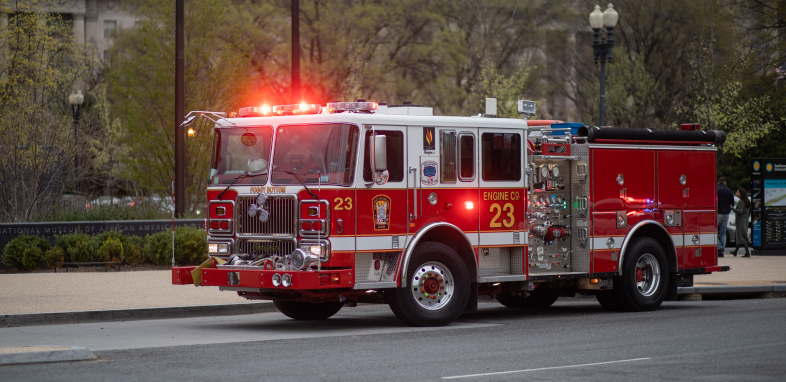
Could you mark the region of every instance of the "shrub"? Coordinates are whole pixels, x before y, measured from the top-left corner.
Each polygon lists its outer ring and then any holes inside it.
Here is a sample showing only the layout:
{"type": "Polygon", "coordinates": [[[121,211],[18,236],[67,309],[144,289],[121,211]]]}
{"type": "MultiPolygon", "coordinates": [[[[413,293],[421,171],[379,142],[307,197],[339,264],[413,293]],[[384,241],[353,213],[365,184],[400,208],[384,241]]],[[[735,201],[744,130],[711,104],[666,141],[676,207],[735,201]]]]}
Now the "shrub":
{"type": "Polygon", "coordinates": [[[145,253],[147,258],[152,264],[159,265],[166,265],[171,263],[172,247],[172,234],[170,230],[166,230],[151,234],[145,235],[145,253]]]}
{"type": "Polygon", "coordinates": [[[181,265],[199,265],[207,259],[207,239],[206,232],[201,228],[179,227],[175,229],[175,255],[177,263],[181,265]]]}
{"type": "Polygon", "coordinates": [[[124,248],[124,252],[123,256],[124,260],[127,264],[131,266],[135,266],[139,265],[144,262],[144,243],[142,238],[138,236],[128,236],[128,246],[124,248]]]}
{"type": "Polygon", "coordinates": [[[82,232],[76,232],[68,234],[56,236],[55,245],[63,249],[65,256],[65,261],[72,262],[88,262],[93,260],[96,252],[93,240],[90,235],[82,232]]]}
{"type": "Polygon", "coordinates": [[[56,267],[58,262],[64,262],[64,252],[62,248],[58,247],[53,247],[45,252],[44,256],[47,267],[51,269],[56,267]]]}
{"type": "Polygon", "coordinates": [[[110,238],[104,242],[98,251],[99,257],[102,261],[111,262],[115,262],[120,261],[123,255],[123,246],[121,242],[117,240],[110,238]]]}
{"type": "Polygon", "coordinates": [[[4,249],[2,260],[5,264],[21,270],[32,270],[38,267],[44,259],[44,252],[50,249],[50,243],[45,239],[41,237],[30,235],[22,235],[10,241],[4,249]]]}
{"type": "Polygon", "coordinates": [[[129,245],[129,237],[124,235],[121,231],[114,229],[112,230],[104,231],[93,236],[94,246],[97,250],[96,260],[101,261],[124,261],[123,254],[122,254],[115,259],[117,260],[108,260],[104,259],[104,254],[101,250],[104,244],[111,240],[118,241],[121,245],[122,252],[125,253],[129,245]]]}

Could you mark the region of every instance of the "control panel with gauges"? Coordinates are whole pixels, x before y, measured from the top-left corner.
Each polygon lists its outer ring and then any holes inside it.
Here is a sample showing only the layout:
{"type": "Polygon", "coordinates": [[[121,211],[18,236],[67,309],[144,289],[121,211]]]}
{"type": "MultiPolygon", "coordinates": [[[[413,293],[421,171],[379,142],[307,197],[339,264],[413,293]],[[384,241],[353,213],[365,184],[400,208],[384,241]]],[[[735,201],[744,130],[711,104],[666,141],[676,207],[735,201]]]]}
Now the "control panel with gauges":
{"type": "Polygon", "coordinates": [[[534,155],[530,167],[530,192],[528,214],[530,245],[528,260],[529,274],[546,273],[569,272],[571,267],[570,215],[571,199],[570,170],[571,163],[570,158],[555,158],[548,156],[534,155]]]}

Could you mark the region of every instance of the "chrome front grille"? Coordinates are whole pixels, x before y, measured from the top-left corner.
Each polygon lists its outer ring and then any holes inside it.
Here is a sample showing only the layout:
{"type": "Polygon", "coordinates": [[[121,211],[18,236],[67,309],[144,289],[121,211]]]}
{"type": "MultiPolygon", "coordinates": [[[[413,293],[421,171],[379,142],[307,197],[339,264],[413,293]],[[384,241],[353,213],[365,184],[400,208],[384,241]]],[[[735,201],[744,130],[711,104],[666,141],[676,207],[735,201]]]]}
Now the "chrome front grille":
{"type": "Polygon", "coordinates": [[[276,256],[283,256],[292,254],[296,247],[295,240],[261,240],[239,239],[236,245],[238,254],[245,254],[254,255],[254,259],[276,256]]]}
{"type": "Polygon", "coordinates": [[[279,238],[295,238],[297,233],[298,215],[297,207],[298,205],[295,195],[269,195],[263,209],[268,210],[269,216],[268,221],[264,223],[259,220],[259,215],[253,217],[248,215],[248,210],[251,205],[256,203],[256,195],[242,195],[237,198],[236,210],[237,222],[237,232],[239,237],[249,236],[279,238]]]}

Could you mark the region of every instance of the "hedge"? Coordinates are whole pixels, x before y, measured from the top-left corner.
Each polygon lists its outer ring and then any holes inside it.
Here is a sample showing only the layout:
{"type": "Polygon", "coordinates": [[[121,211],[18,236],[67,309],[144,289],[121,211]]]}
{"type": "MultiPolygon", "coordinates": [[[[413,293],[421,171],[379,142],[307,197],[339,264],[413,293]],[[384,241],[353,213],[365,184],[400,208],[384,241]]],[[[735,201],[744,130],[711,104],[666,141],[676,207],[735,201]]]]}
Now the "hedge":
{"type": "MultiPolygon", "coordinates": [[[[147,262],[157,265],[171,265],[172,249],[172,231],[166,230],[142,238],[134,235],[124,235],[121,231],[110,230],[92,236],[83,232],[77,232],[56,236],[54,248],[45,238],[31,235],[19,236],[7,244],[2,255],[2,261],[6,264],[21,270],[33,270],[43,264],[50,268],[55,267],[58,262],[120,261],[133,266],[147,262]]],[[[199,265],[207,258],[207,237],[205,231],[200,228],[178,227],[175,231],[176,262],[180,265],[199,265]]]]}

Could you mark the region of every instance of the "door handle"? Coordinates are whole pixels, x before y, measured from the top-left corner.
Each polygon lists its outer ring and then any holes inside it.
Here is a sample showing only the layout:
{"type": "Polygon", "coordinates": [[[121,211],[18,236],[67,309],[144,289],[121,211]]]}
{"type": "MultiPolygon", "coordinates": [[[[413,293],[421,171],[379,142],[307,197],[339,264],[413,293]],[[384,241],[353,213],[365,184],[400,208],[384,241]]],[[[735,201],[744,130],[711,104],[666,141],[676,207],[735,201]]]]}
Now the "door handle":
{"type": "Polygon", "coordinates": [[[409,172],[413,174],[413,211],[410,215],[410,219],[413,220],[417,218],[417,206],[418,208],[417,199],[417,168],[411,167],[409,167],[409,172]]]}

